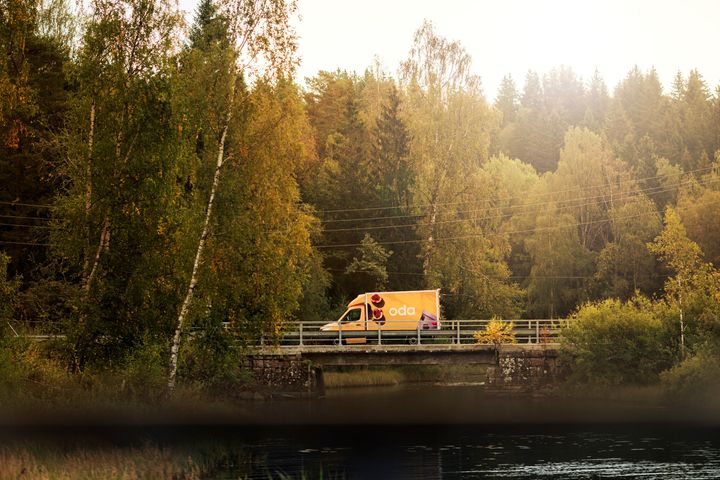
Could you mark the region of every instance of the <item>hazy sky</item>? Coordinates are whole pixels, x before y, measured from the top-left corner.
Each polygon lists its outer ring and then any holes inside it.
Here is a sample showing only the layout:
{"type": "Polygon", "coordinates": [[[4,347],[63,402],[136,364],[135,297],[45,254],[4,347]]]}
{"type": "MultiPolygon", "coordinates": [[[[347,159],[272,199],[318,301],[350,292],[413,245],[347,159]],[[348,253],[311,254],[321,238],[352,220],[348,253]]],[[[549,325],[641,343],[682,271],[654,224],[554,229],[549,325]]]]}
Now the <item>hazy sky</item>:
{"type": "MultiPolygon", "coordinates": [[[[378,55],[387,72],[394,76],[410,48],[414,31],[427,19],[433,21],[437,33],[452,40],[459,40],[472,57],[475,72],[481,76],[486,96],[492,100],[502,76],[511,74],[521,89],[528,68],[543,73],[558,65],[571,66],[585,81],[598,69],[611,90],[635,64],[644,70],[655,67],[667,91],[676,72],[680,70],[686,75],[691,68],[698,68],[713,92],[720,81],[720,57],[717,50],[720,45],[720,0],[502,0],[471,1],[467,0],[299,0],[300,20],[296,23],[300,41],[301,66],[298,73],[299,82],[321,70],[345,69],[362,73],[378,55]]],[[[180,4],[191,10],[196,0],[182,0],[180,4]]]]}

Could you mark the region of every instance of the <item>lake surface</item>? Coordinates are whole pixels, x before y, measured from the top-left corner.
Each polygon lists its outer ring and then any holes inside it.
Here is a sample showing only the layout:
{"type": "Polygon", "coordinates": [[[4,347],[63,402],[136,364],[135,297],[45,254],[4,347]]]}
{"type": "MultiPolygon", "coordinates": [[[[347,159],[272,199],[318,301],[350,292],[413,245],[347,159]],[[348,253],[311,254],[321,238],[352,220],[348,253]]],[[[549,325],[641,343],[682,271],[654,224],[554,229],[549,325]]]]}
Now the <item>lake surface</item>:
{"type": "MultiPolygon", "coordinates": [[[[675,417],[666,409],[632,402],[587,402],[487,397],[478,387],[445,387],[427,386],[333,391],[321,399],[248,403],[240,415],[225,423],[183,425],[173,421],[153,427],[147,425],[37,428],[0,428],[0,450],[40,460],[51,458],[57,472],[68,462],[78,468],[78,458],[114,459],[122,464],[149,455],[132,468],[136,478],[143,478],[143,469],[157,458],[169,463],[186,461],[194,466],[192,472],[175,478],[236,479],[449,479],[482,478],[534,479],[538,478],[583,479],[613,478],[662,479],[720,479],[720,428],[717,420],[702,421],[703,416],[675,417]]],[[[157,478],[157,470],[146,478],[157,478]]]]}
{"type": "Polygon", "coordinates": [[[349,428],[345,430],[284,432],[257,439],[246,452],[247,463],[227,466],[213,478],[250,478],[265,479],[287,475],[293,478],[397,478],[420,479],[500,478],[517,479],[546,478],[576,479],[614,478],[703,479],[720,478],[720,443],[716,431],[655,428],[561,428],[555,427],[526,429],[518,428],[479,429],[431,427],[420,428],[395,427],[395,429],[371,428],[362,432],[349,428]]]}

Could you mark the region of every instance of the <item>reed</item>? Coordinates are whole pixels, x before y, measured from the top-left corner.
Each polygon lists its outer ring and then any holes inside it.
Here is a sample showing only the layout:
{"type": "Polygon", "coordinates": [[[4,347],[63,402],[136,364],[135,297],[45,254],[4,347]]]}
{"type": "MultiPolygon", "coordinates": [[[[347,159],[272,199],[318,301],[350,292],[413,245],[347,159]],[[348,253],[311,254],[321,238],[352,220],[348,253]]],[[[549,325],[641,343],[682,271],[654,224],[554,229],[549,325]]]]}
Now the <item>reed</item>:
{"type": "Polygon", "coordinates": [[[406,383],[469,382],[484,381],[486,366],[480,365],[450,365],[444,366],[430,365],[428,366],[400,366],[390,369],[361,369],[338,371],[325,371],[324,376],[326,388],[368,387],[373,386],[389,386],[406,383]]]}
{"type": "Polygon", "coordinates": [[[40,450],[36,448],[15,446],[11,447],[0,447],[0,480],[68,480],[72,479],[87,480],[129,480],[170,478],[181,480],[195,480],[201,478],[201,470],[191,457],[166,449],[147,445],[140,448],[83,448],[40,450]]]}
{"type": "Polygon", "coordinates": [[[330,388],[364,387],[373,386],[389,386],[396,385],[404,381],[404,377],[401,372],[394,370],[359,370],[348,372],[324,372],[325,387],[330,388]]]}

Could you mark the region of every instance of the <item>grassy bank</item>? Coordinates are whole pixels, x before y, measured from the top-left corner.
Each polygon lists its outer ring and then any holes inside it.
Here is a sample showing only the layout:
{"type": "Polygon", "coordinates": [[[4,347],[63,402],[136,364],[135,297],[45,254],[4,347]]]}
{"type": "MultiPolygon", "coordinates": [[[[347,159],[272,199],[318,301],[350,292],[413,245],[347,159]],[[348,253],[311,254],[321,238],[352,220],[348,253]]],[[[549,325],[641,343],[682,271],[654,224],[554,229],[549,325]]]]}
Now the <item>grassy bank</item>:
{"type": "Polygon", "coordinates": [[[121,479],[125,480],[170,478],[180,480],[193,480],[201,478],[201,469],[190,456],[174,451],[153,446],[145,446],[141,448],[118,448],[96,449],[92,448],[52,449],[40,449],[32,447],[5,447],[0,447],[0,480],[14,480],[18,479],[37,480],[64,479],[103,480],[121,479]]]}
{"type": "Polygon", "coordinates": [[[474,382],[484,382],[486,367],[481,365],[461,365],[439,366],[431,366],[406,366],[390,368],[377,368],[347,369],[335,371],[325,371],[324,376],[326,388],[337,388],[383,386],[389,386],[407,383],[430,383],[441,382],[445,383],[474,382]]]}

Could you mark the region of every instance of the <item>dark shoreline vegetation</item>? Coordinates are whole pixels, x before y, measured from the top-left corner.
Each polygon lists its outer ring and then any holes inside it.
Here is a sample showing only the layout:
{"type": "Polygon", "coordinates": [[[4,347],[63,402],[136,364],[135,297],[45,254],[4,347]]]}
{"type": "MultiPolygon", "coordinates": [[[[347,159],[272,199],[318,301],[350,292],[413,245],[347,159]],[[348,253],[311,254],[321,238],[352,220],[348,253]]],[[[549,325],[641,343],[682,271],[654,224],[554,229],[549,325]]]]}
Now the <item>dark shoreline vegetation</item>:
{"type": "MultiPolygon", "coordinates": [[[[540,424],[533,426],[495,425],[441,428],[434,426],[405,426],[369,425],[348,439],[346,425],[302,428],[272,427],[263,429],[224,427],[205,427],[118,429],[111,434],[90,429],[69,430],[15,431],[10,442],[4,435],[0,453],[0,479],[34,478],[132,478],[260,478],[264,479],[337,478],[368,478],[369,474],[387,474],[399,467],[415,466],[407,461],[419,453],[431,454],[422,464],[429,462],[429,469],[418,471],[399,470],[394,478],[437,478],[439,465],[434,462],[445,451],[448,456],[442,459],[452,473],[460,465],[452,452],[460,448],[480,461],[489,452],[505,454],[496,460],[507,465],[518,463],[511,458],[524,457],[524,464],[543,466],[543,458],[552,458],[559,462],[571,462],[579,455],[587,460],[591,455],[602,465],[622,458],[631,465],[638,464],[641,468],[636,474],[647,474],[650,467],[669,468],[668,462],[677,462],[676,478],[712,478],[718,461],[717,429],[698,427],[670,427],[650,424],[628,428],[621,425],[576,425],[572,427],[540,424]],[[382,457],[387,470],[378,471],[376,466],[377,456],[382,457]],[[628,442],[642,448],[627,453],[628,442]],[[326,448],[334,444],[340,447],[334,450],[326,448]]],[[[559,478],[578,478],[570,472],[559,478]]],[[[585,474],[592,464],[582,464],[585,474]]],[[[459,472],[453,478],[464,478],[459,472]]],[[[674,478],[666,474],[658,478],[674,478]]],[[[514,478],[535,478],[530,475],[514,478]]]]}
{"type": "MultiPolygon", "coordinates": [[[[623,388],[659,389],[663,398],[703,402],[718,395],[720,381],[720,85],[713,91],[697,70],[679,75],[664,89],[655,71],[632,69],[610,94],[600,74],[581,80],[569,67],[527,73],[522,90],[507,76],[493,102],[487,100],[471,59],[460,43],[438,36],[429,21],[418,28],[396,78],[376,66],[363,73],[320,72],[301,86],[291,79],[297,60],[293,2],[202,1],[188,30],[170,0],[93,0],[82,16],[75,16],[68,1],[5,0],[0,17],[0,410],[30,405],[49,411],[163,407],[177,402],[209,406],[243,400],[260,388],[242,364],[249,345],[279,339],[289,320],[331,321],[358,292],[440,288],[442,318],[576,318],[560,339],[571,373],[564,388],[608,392],[623,388]],[[31,335],[50,335],[44,343],[28,340],[31,335]]],[[[415,378],[409,372],[388,374],[380,383],[400,383],[415,378]]],[[[373,383],[359,375],[334,378],[339,383],[373,383]]]]}

